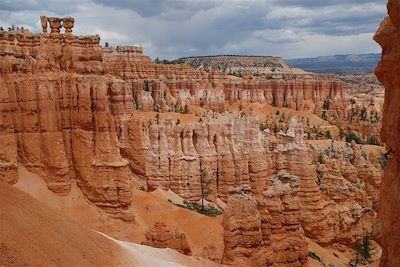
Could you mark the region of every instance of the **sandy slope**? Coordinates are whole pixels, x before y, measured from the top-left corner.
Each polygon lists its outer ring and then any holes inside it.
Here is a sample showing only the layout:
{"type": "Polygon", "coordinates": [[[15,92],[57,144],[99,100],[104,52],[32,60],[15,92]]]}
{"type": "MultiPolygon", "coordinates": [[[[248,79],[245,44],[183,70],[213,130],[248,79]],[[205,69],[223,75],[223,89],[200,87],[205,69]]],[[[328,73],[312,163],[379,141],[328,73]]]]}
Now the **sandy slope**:
{"type": "Polygon", "coordinates": [[[139,266],[136,262],[115,243],[70,219],[67,218],[57,211],[45,206],[38,201],[14,187],[4,184],[0,184],[0,266],[139,266]]]}
{"type": "Polygon", "coordinates": [[[173,195],[164,193],[160,189],[151,193],[145,192],[139,190],[134,192],[133,201],[133,208],[136,220],[134,227],[134,235],[130,236],[130,241],[140,243],[145,240],[144,233],[153,226],[155,222],[163,222],[172,228],[176,229],[180,232],[185,233],[189,244],[192,250],[192,255],[200,255],[204,247],[211,245],[215,247],[217,254],[222,256],[223,248],[223,229],[221,224],[222,216],[214,218],[208,217],[176,206],[168,201],[168,199],[178,202],[173,195]]]}
{"type": "MultiPolygon", "coordinates": [[[[313,252],[320,258],[322,262],[319,261],[310,257],[306,267],[324,267],[328,266],[343,267],[348,267],[351,259],[354,259],[355,254],[351,250],[346,252],[341,252],[338,250],[331,248],[326,248],[319,245],[311,240],[307,238],[309,252],[313,252]]],[[[380,253],[378,257],[372,262],[368,264],[368,267],[379,267],[379,261],[380,253]]],[[[364,266],[366,265],[359,264],[360,267],[364,266]]],[[[372,250],[372,254],[376,251],[372,250]]],[[[378,252],[381,253],[381,251],[378,252]]]]}
{"type": "Polygon", "coordinates": [[[6,184],[0,183],[0,266],[141,266],[158,267],[169,266],[173,267],[186,266],[220,266],[202,258],[185,256],[171,249],[158,249],[133,243],[116,240],[103,234],[96,232],[68,218],[54,209],[47,207],[27,194],[16,188],[6,184]]]}
{"type": "MultiPolygon", "coordinates": [[[[45,262],[44,266],[54,266],[57,262],[52,261],[60,260],[62,265],[74,266],[69,263],[64,264],[73,254],[72,260],[86,260],[89,265],[94,253],[101,264],[107,263],[115,257],[122,257],[123,261],[136,262],[138,266],[152,266],[156,267],[171,266],[212,266],[216,264],[197,257],[188,257],[170,249],[157,249],[130,242],[140,243],[145,240],[144,233],[158,221],[162,221],[186,234],[189,243],[192,249],[193,255],[200,255],[205,246],[214,245],[217,253],[221,255],[223,248],[223,240],[221,222],[221,217],[209,218],[176,206],[167,200],[178,203],[182,200],[172,192],[157,190],[151,193],[135,190],[132,211],[135,215],[136,221],[132,223],[126,223],[119,220],[111,219],[84,198],[78,188],[74,184],[72,192],[67,196],[60,196],[49,191],[41,177],[28,171],[21,166],[19,170],[20,178],[16,186],[42,202],[40,203],[17,189],[6,186],[0,186],[0,266],[10,266],[9,262],[13,262],[14,266],[21,266],[29,262],[31,267],[47,256],[45,250],[56,258],[45,262]],[[93,229],[107,234],[107,241],[89,229],[71,221],[68,216],[93,229]],[[80,244],[90,250],[83,255],[74,248],[80,248],[80,244]],[[111,242],[109,236],[123,240],[111,242]],[[59,211],[62,215],[51,209],[46,212],[47,206],[59,211]],[[121,253],[121,246],[126,254],[121,253]],[[91,247],[96,243],[95,249],[91,247]],[[49,244],[43,244],[42,240],[49,244]]],[[[313,251],[322,258],[325,265],[332,264],[337,267],[347,266],[350,256],[335,250],[322,247],[308,239],[309,243],[309,251],[313,251]]],[[[309,258],[308,267],[323,266],[320,262],[309,258]]],[[[321,149],[328,146],[329,142],[318,141],[314,142],[315,146],[320,145],[321,149]]],[[[335,146],[345,146],[340,142],[335,142],[335,146]]]]}
{"type": "Polygon", "coordinates": [[[19,166],[19,178],[18,182],[15,186],[25,192],[37,199],[47,206],[62,211],[63,215],[68,216],[89,227],[95,230],[106,234],[116,239],[138,243],[145,241],[145,232],[153,226],[155,222],[165,222],[169,227],[176,228],[178,231],[186,234],[189,244],[192,249],[192,255],[200,255],[204,247],[212,245],[216,248],[217,254],[222,255],[223,247],[223,230],[221,224],[222,217],[212,218],[195,213],[183,208],[178,207],[167,200],[170,199],[174,202],[179,202],[173,194],[168,193],[157,190],[151,193],[138,190],[134,190],[132,208],[131,212],[135,215],[135,223],[128,223],[111,218],[87,200],[76,185],[73,185],[70,194],[66,196],[60,196],[48,190],[46,184],[42,178],[36,174],[30,172],[22,166],[19,166]]]}
{"type": "MultiPolygon", "coordinates": [[[[324,139],[326,140],[308,140],[308,143],[314,147],[316,149],[321,151],[331,146],[333,140],[329,139],[324,139]]],[[[385,153],[386,148],[382,146],[370,145],[358,145],[362,151],[363,150],[367,155],[373,151],[379,154],[381,153],[385,153]]],[[[345,147],[350,145],[351,144],[341,141],[334,140],[333,145],[334,145],[334,149],[339,150],[345,148],[345,147]]]]}
{"type": "Polygon", "coordinates": [[[181,267],[185,266],[198,267],[216,267],[221,265],[212,262],[199,257],[192,257],[181,254],[174,250],[168,248],[160,249],[128,242],[116,240],[103,234],[101,234],[118,244],[131,256],[138,262],[139,266],[156,267],[181,267]]]}

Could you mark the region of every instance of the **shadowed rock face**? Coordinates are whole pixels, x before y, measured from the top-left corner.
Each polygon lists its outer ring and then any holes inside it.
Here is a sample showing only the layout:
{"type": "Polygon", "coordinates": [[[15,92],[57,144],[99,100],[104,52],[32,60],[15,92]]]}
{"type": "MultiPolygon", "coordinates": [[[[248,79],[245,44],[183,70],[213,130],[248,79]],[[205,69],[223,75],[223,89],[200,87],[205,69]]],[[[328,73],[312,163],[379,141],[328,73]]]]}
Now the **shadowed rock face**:
{"type": "Polygon", "coordinates": [[[384,19],[379,28],[374,38],[383,48],[381,61],[376,69],[376,74],[385,87],[385,94],[384,111],[382,131],[382,139],[386,144],[391,153],[391,157],[385,169],[385,172],[380,191],[381,199],[379,215],[380,225],[380,243],[383,247],[383,253],[381,261],[381,266],[400,266],[400,257],[399,253],[400,249],[400,181],[399,177],[400,173],[400,160],[399,156],[400,150],[399,140],[400,126],[399,106],[400,102],[400,9],[400,5],[399,1],[393,0],[389,0],[388,7],[389,16],[384,19]]]}

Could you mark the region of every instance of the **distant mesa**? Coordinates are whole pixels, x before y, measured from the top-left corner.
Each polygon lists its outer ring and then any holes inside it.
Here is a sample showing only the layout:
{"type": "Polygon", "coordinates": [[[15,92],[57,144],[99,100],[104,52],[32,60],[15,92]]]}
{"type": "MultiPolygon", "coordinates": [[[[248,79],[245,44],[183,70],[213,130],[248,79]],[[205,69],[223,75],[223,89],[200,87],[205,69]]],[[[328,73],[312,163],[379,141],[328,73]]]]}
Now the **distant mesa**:
{"type": "Polygon", "coordinates": [[[180,58],[172,62],[179,64],[183,63],[191,66],[191,67],[199,70],[208,71],[212,69],[216,69],[226,74],[241,76],[249,73],[259,75],[284,73],[287,74],[291,73],[294,74],[305,74],[303,70],[291,67],[287,63],[283,58],[270,56],[254,56],[232,55],[217,55],[213,56],[204,56],[186,57],[180,58]]]}

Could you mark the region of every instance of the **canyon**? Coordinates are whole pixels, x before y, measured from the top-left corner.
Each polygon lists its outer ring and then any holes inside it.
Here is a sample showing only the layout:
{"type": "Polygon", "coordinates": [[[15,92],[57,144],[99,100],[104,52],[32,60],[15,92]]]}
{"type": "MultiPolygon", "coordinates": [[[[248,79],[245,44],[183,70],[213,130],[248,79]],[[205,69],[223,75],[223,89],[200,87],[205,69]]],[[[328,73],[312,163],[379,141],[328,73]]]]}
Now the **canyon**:
{"type": "MultiPolygon", "coordinates": [[[[261,59],[249,58],[250,66],[238,75],[233,67],[227,72],[216,69],[212,64],[196,69],[186,64],[156,64],[137,46],[100,47],[100,36],[77,36],[73,34],[74,18],[41,18],[42,33],[36,34],[23,30],[0,32],[0,181],[14,186],[88,227],[116,239],[141,245],[122,243],[125,248],[144,249],[144,245],[165,249],[174,249],[185,265],[193,265],[201,256],[200,266],[224,265],[245,266],[311,266],[314,251],[329,251],[329,255],[319,261],[328,264],[330,257],[347,265],[353,257],[353,246],[367,235],[375,239],[378,212],[383,221],[378,238],[384,248],[381,264],[396,266],[397,261],[389,262],[398,247],[390,229],[398,226],[396,208],[396,172],[397,168],[395,136],[398,128],[395,106],[388,98],[396,99],[393,81],[397,81],[393,60],[396,56],[395,43],[388,34],[397,33],[399,7],[391,0],[393,23],[387,17],[375,37],[384,48],[384,56],[376,73],[387,90],[383,109],[379,103],[366,107],[367,96],[360,96],[355,100],[345,92],[344,84],[334,75],[315,74],[290,68],[280,58],[272,58],[281,68],[275,72],[261,59]],[[389,155],[383,146],[366,142],[372,136],[385,142],[391,154],[379,194],[384,165],[389,155]],[[360,134],[365,139],[360,142],[351,139],[350,130],[360,134]],[[342,136],[342,129],[348,129],[348,135],[342,136]],[[383,114],[383,132],[379,134],[383,114]]],[[[116,244],[90,231],[90,239],[98,239],[109,252],[100,265],[113,264],[107,256],[121,253],[116,244]]],[[[366,264],[377,264],[382,251],[374,240],[371,246],[375,254],[366,264]]],[[[146,264],[123,254],[118,263],[124,266],[146,264]]],[[[0,185],[12,194],[24,194],[7,185],[0,185]]],[[[89,235],[85,227],[82,236],[89,235]]]]}

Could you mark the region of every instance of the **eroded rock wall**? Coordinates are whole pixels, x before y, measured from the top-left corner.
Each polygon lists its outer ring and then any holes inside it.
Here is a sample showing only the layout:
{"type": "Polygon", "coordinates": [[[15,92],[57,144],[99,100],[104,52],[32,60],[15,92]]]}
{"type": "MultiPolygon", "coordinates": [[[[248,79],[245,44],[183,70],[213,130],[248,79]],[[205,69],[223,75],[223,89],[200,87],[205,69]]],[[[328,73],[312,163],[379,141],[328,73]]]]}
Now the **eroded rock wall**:
{"type": "Polygon", "coordinates": [[[325,99],[331,99],[333,103],[337,105],[339,111],[343,110],[345,98],[343,84],[334,77],[328,76],[309,75],[289,76],[274,75],[270,77],[258,77],[249,75],[242,78],[225,75],[215,69],[208,72],[197,70],[183,64],[154,64],[140,54],[135,57],[128,57],[126,51],[121,49],[111,50],[105,47],[102,52],[105,56],[105,66],[111,74],[133,83],[135,89],[134,97],[138,108],[143,111],[159,110],[164,111],[181,111],[185,105],[196,105],[222,112],[230,105],[236,102],[240,102],[245,105],[251,103],[268,103],[278,107],[287,107],[299,110],[318,110],[325,99]]]}
{"type": "Polygon", "coordinates": [[[400,66],[399,62],[400,58],[400,5],[399,1],[393,0],[389,0],[388,7],[389,16],[384,19],[379,28],[374,38],[383,48],[381,61],[376,69],[376,74],[381,83],[385,86],[385,95],[383,124],[381,134],[382,139],[385,143],[390,153],[391,157],[386,167],[380,191],[381,198],[379,215],[380,229],[380,243],[383,248],[383,254],[381,260],[381,266],[400,266],[400,258],[399,254],[400,248],[400,181],[399,177],[400,169],[400,147],[399,143],[400,123],[399,109],[400,97],[400,66]]]}
{"type": "Polygon", "coordinates": [[[1,32],[0,37],[0,54],[2,58],[0,72],[1,97],[0,101],[1,125],[0,130],[2,149],[0,153],[2,180],[12,183],[17,182],[17,166],[19,162],[29,169],[42,175],[46,181],[50,190],[63,195],[68,194],[71,187],[71,179],[76,179],[77,183],[89,200],[113,213],[118,210],[127,208],[131,203],[131,189],[130,172],[127,161],[121,157],[118,145],[116,117],[112,116],[120,111],[113,98],[112,92],[117,89],[118,82],[104,74],[98,36],[90,36],[80,37],[67,33],[62,34],[57,32],[37,34],[13,32],[1,32]]]}

